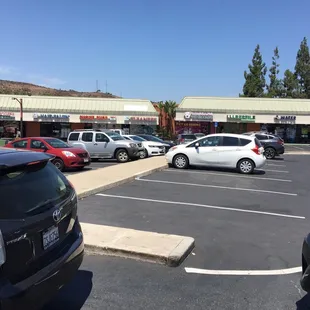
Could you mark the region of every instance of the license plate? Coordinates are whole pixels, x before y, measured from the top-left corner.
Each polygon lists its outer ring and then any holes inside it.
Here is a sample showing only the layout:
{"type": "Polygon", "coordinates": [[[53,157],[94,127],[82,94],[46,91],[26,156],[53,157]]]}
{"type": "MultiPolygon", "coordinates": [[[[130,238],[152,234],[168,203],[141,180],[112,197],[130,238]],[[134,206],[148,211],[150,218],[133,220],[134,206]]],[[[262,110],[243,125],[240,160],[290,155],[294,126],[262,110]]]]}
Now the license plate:
{"type": "Polygon", "coordinates": [[[84,162],[89,162],[89,159],[84,159],[84,162]]]}
{"type": "Polygon", "coordinates": [[[43,246],[44,250],[45,250],[54,244],[59,240],[59,231],[57,226],[53,227],[51,227],[51,228],[44,232],[43,233],[43,246]]]}

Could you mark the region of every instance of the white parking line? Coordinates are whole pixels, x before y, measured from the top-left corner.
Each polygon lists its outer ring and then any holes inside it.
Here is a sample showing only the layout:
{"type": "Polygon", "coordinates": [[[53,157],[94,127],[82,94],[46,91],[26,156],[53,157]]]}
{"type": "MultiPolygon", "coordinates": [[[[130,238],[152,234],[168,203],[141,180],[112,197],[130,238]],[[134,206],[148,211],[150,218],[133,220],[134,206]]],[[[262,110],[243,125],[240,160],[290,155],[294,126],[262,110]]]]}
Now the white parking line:
{"type": "Polygon", "coordinates": [[[278,213],[267,212],[261,211],[249,210],[234,208],[216,206],[200,204],[183,202],[171,201],[160,200],[144,198],[127,196],[114,195],[108,194],[104,194],[100,193],[95,195],[98,196],[108,197],[122,199],[133,200],[150,202],[164,204],[182,205],[189,206],[205,208],[221,210],[248,213],[256,214],[273,216],[289,218],[300,219],[305,219],[305,217],[301,216],[290,215],[278,213]]]}
{"type": "Polygon", "coordinates": [[[272,194],[280,195],[293,196],[297,196],[297,194],[293,193],[283,192],[271,191],[267,190],[251,189],[245,188],[231,187],[212,185],[200,184],[192,183],[165,181],[161,180],[145,179],[141,179],[140,177],[136,177],[135,180],[139,181],[166,184],[181,185],[192,186],[209,188],[213,188],[229,190],[243,191],[254,192],[272,194]]]}
{"type": "Polygon", "coordinates": [[[266,171],[270,172],[285,173],[289,173],[289,171],[280,170],[276,170],[262,169],[257,169],[257,171],[266,171]]]}
{"type": "Polygon", "coordinates": [[[191,174],[213,175],[218,176],[233,177],[237,178],[241,178],[254,179],[270,181],[285,182],[292,182],[292,180],[285,179],[267,178],[262,177],[246,176],[235,174],[220,173],[206,172],[200,172],[194,171],[188,170],[190,171],[184,171],[173,169],[168,169],[163,171],[164,172],[168,172],[185,173],[185,174],[189,172],[191,174]]]}
{"type": "Polygon", "coordinates": [[[253,276],[274,275],[286,275],[290,274],[299,273],[302,271],[302,267],[297,267],[284,269],[274,270],[212,270],[186,267],[184,268],[187,273],[201,274],[210,275],[218,275],[239,276],[253,276]]]}

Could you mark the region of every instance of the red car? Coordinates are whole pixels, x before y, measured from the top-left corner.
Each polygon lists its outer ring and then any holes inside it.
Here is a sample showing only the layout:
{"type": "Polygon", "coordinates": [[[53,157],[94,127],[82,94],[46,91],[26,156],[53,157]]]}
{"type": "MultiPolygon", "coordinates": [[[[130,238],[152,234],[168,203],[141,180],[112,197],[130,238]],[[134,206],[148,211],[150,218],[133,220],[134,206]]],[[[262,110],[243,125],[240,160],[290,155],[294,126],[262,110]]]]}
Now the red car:
{"type": "Polygon", "coordinates": [[[48,137],[32,137],[26,138],[17,139],[6,144],[5,147],[11,148],[32,150],[31,151],[45,152],[54,156],[53,164],[61,171],[67,168],[75,168],[82,169],[86,166],[90,164],[91,160],[89,154],[85,149],[81,148],[73,148],[69,146],[64,142],[56,138],[48,137]]]}

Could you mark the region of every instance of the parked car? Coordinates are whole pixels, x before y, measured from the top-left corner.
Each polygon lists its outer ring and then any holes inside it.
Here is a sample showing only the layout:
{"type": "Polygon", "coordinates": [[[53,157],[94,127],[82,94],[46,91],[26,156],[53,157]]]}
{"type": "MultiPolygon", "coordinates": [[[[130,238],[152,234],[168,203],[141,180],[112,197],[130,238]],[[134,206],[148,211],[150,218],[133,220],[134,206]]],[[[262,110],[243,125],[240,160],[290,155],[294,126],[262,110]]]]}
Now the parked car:
{"type": "Polygon", "coordinates": [[[141,137],[136,135],[123,135],[124,138],[129,140],[136,141],[136,143],[141,143],[143,147],[143,149],[140,153],[140,158],[146,158],[150,156],[154,156],[163,155],[165,154],[165,148],[164,144],[157,142],[148,141],[141,137]]]}
{"type": "Polygon", "coordinates": [[[205,136],[205,134],[199,133],[195,133],[193,134],[181,134],[178,139],[177,142],[177,144],[184,144],[188,143],[197,139],[205,136]]]}
{"type": "Polygon", "coordinates": [[[119,162],[122,163],[126,162],[130,159],[136,159],[140,156],[138,144],[127,140],[116,132],[109,131],[95,130],[89,130],[81,129],[69,133],[68,140],[68,144],[74,147],[79,147],[83,148],[89,152],[92,161],[96,161],[100,159],[115,159],[119,162]]]}
{"type": "Polygon", "coordinates": [[[0,152],[0,194],[2,205],[0,212],[0,263],[1,267],[0,296],[0,309],[41,309],[55,294],[61,287],[73,279],[83,260],[84,249],[83,236],[77,215],[77,196],[73,187],[63,174],[50,162],[52,155],[45,153],[25,151],[1,147],[0,152]]]}
{"type": "Polygon", "coordinates": [[[165,148],[165,152],[169,152],[167,151],[173,146],[175,146],[175,144],[171,142],[164,141],[161,139],[152,135],[144,134],[137,134],[137,136],[139,136],[143,138],[148,141],[157,142],[163,144],[165,148]]]}
{"type": "Polygon", "coordinates": [[[90,164],[91,161],[88,152],[83,148],[71,147],[66,143],[59,139],[48,137],[31,137],[25,138],[17,139],[6,144],[5,147],[12,148],[23,149],[27,149],[33,151],[40,152],[44,152],[52,155],[55,157],[52,162],[60,171],[70,168],[82,169],[86,166],[90,164]]]}
{"type": "Polygon", "coordinates": [[[253,172],[255,168],[260,168],[264,166],[266,162],[266,158],[263,154],[263,148],[258,139],[254,137],[234,134],[212,134],[207,136],[186,144],[182,144],[177,146],[172,147],[166,155],[166,158],[169,164],[174,166],[175,168],[184,169],[190,165],[197,166],[203,166],[229,168],[233,168],[238,169],[239,172],[245,174],[249,174],[253,172]]]}
{"type": "Polygon", "coordinates": [[[284,154],[285,151],[284,142],[281,138],[275,135],[264,132],[246,132],[248,133],[244,133],[244,135],[252,136],[257,138],[261,143],[264,148],[264,153],[266,158],[269,159],[273,159],[277,156],[284,154]]]}

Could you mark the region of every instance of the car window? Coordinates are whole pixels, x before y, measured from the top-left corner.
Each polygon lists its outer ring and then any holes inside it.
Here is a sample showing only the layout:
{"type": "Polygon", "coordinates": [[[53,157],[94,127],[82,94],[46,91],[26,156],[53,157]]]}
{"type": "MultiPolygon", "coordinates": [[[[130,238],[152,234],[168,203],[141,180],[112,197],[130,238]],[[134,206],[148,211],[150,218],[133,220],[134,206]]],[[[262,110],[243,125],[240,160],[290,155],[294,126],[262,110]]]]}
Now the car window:
{"type": "Polygon", "coordinates": [[[0,176],[0,196],[5,203],[5,207],[0,208],[0,219],[13,219],[24,218],[26,212],[47,200],[50,200],[56,203],[68,198],[70,194],[70,186],[65,178],[50,161],[35,165],[27,166],[23,169],[14,167],[6,171],[1,171],[0,176]]]}
{"type": "Polygon", "coordinates": [[[109,142],[109,138],[107,136],[102,133],[96,133],[95,140],[97,142],[109,142]]]}
{"type": "Polygon", "coordinates": [[[256,134],[255,137],[259,140],[268,140],[268,136],[266,135],[256,134]]]}
{"type": "Polygon", "coordinates": [[[235,137],[225,136],[223,138],[222,146],[239,146],[239,139],[235,137]]]}
{"type": "Polygon", "coordinates": [[[249,144],[251,141],[252,140],[241,138],[240,139],[240,144],[241,146],[245,146],[249,144]]]}
{"type": "Polygon", "coordinates": [[[106,132],[107,135],[114,141],[126,140],[125,139],[125,138],[117,133],[118,132],[106,132]]]}
{"type": "Polygon", "coordinates": [[[82,135],[82,141],[87,142],[92,142],[93,138],[93,133],[91,132],[84,132],[82,135]]]}
{"type": "Polygon", "coordinates": [[[255,142],[258,147],[262,147],[262,145],[260,141],[256,138],[255,137],[255,142]]]}
{"type": "Polygon", "coordinates": [[[31,139],[30,148],[35,149],[42,149],[45,145],[42,141],[34,139],[31,139]]]}
{"type": "Polygon", "coordinates": [[[79,135],[81,133],[71,133],[69,136],[69,141],[78,141],[79,135]]]}
{"type": "Polygon", "coordinates": [[[128,137],[123,137],[127,140],[132,140],[128,137]]]}
{"type": "Polygon", "coordinates": [[[213,137],[209,137],[199,140],[201,141],[197,141],[200,143],[200,146],[205,147],[219,146],[220,142],[220,136],[211,136],[213,137]]]}
{"type": "Polygon", "coordinates": [[[20,141],[19,141],[12,143],[13,147],[16,148],[27,148],[28,140],[22,140],[20,141]]]}
{"type": "Polygon", "coordinates": [[[190,135],[186,134],[181,136],[183,138],[181,139],[195,140],[197,139],[195,135],[190,135]]]}

